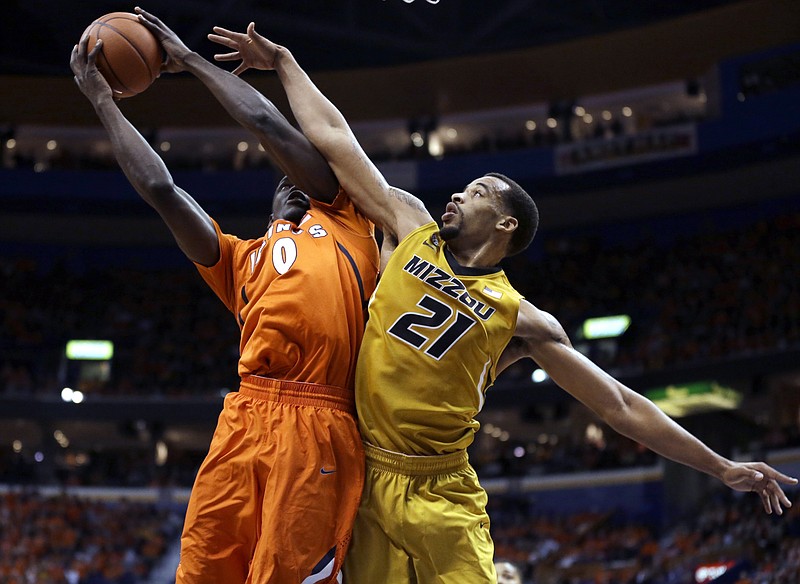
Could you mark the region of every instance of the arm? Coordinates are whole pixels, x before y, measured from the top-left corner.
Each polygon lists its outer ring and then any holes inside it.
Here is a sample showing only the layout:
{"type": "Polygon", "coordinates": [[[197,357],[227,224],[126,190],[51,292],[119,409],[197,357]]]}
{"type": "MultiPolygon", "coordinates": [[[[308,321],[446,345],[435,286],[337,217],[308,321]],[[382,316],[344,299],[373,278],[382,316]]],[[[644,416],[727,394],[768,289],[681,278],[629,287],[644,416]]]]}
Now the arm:
{"type": "Polygon", "coordinates": [[[515,337],[502,357],[500,367],[506,367],[515,360],[526,356],[535,360],[557,384],[591,409],[616,431],[640,443],[663,456],[706,473],[724,482],[728,487],[740,491],[756,491],[761,498],[766,511],[782,514],[782,505],[788,508],[792,505],[777,482],[796,485],[798,480],[791,478],[760,462],[738,463],[720,456],[667,416],[649,400],[610,376],[573,348],[563,328],[555,318],[522,300],[515,337]]]}
{"type": "Polygon", "coordinates": [[[111,140],[113,152],[129,181],[142,198],[158,212],[169,228],[180,248],[190,260],[205,265],[213,265],[219,259],[219,244],[213,224],[210,218],[190,195],[175,185],[171,175],[161,159],[140,134],[121,113],[113,98],[111,89],[96,67],[96,57],[103,43],[99,40],[87,56],[88,37],[84,37],[73,49],[70,64],[75,76],[75,81],[94,107],[111,140]]]}
{"type": "Polygon", "coordinates": [[[308,195],[325,202],[332,202],[338,192],[339,184],[328,163],[303,134],[289,123],[272,102],[243,80],[214,65],[195,52],[190,51],[177,35],[156,17],[140,8],[136,8],[140,22],[150,30],[158,39],[168,56],[166,71],[188,71],[197,77],[212,93],[219,102],[237,122],[256,136],[272,161],[290,180],[293,184],[308,195]]]}
{"type": "Polygon", "coordinates": [[[276,70],[285,90],[295,117],[304,133],[327,160],[341,184],[358,208],[384,232],[390,234],[398,241],[414,229],[433,220],[421,201],[407,192],[389,186],[384,177],[364,152],[342,114],[317,88],[286,48],[273,43],[257,33],[252,22],[246,34],[215,27],[210,39],[232,49],[231,53],[215,56],[221,61],[242,59],[242,63],[234,72],[238,74],[250,67],[276,70]]]}

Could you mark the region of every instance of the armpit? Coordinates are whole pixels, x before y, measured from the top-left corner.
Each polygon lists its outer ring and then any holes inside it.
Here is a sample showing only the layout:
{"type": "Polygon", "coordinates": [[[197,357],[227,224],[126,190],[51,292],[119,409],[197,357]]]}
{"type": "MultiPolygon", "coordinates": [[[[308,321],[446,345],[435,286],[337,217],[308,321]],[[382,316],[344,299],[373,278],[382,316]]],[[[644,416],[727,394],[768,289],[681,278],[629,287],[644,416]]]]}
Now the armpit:
{"type": "Polygon", "coordinates": [[[554,316],[546,312],[541,312],[547,325],[548,334],[551,340],[569,347],[572,347],[571,343],[563,327],[554,316]]]}

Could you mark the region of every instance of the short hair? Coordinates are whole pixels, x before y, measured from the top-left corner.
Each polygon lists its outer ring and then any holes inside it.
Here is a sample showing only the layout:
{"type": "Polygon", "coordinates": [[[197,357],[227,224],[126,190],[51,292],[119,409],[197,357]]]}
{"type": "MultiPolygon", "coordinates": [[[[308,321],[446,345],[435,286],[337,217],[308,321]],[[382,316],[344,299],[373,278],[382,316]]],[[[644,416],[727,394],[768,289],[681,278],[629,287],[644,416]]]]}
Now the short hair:
{"type": "Polygon", "coordinates": [[[517,219],[518,225],[508,245],[507,256],[513,256],[525,250],[533,240],[539,225],[539,213],[538,208],[533,199],[517,182],[500,173],[490,172],[485,175],[500,179],[508,185],[511,189],[502,191],[501,196],[511,215],[517,219]]]}

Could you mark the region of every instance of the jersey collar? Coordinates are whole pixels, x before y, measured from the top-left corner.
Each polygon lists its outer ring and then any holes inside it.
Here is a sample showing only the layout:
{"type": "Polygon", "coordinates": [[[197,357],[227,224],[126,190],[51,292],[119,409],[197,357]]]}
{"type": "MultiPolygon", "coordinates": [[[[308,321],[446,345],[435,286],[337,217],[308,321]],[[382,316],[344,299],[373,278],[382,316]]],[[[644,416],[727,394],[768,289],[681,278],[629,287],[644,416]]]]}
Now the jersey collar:
{"type": "Polygon", "coordinates": [[[451,269],[455,274],[463,276],[477,276],[493,274],[501,272],[502,268],[498,266],[490,267],[469,267],[461,265],[447,247],[446,245],[443,245],[443,250],[447,261],[451,269]]]}

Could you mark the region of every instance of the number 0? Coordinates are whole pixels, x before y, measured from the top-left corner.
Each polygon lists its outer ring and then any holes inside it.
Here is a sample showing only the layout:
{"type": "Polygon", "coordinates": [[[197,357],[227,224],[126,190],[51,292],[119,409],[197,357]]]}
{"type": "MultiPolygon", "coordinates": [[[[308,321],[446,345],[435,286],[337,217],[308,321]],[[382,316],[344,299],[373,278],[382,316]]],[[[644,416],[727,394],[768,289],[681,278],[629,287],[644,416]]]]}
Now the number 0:
{"type": "Polygon", "coordinates": [[[295,241],[291,238],[286,237],[278,239],[273,247],[272,254],[272,260],[275,270],[282,275],[286,273],[297,259],[297,247],[295,241]]]}

